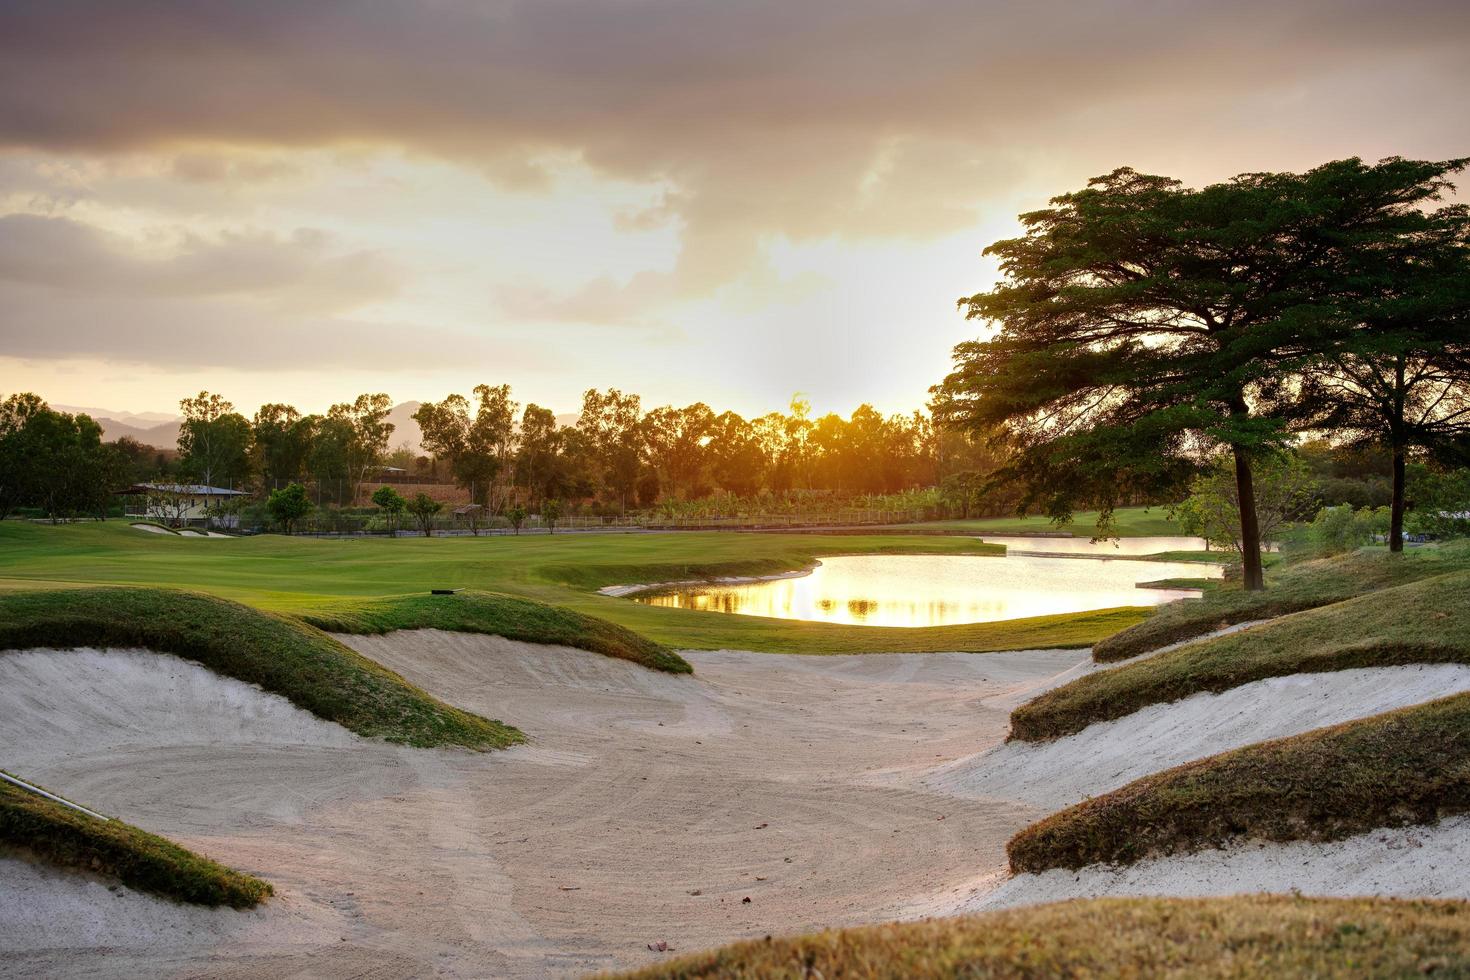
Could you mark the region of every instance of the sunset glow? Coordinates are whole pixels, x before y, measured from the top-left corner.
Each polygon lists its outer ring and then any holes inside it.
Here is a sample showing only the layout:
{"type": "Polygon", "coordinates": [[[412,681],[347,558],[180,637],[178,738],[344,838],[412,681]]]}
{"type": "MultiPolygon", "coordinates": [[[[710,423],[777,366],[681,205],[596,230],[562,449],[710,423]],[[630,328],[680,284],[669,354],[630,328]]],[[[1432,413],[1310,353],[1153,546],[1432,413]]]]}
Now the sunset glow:
{"type": "Polygon", "coordinates": [[[1247,170],[1303,168],[1339,156],[1448,158],[1467,146],[1465,33],[1470,11],[1463,3],[1145,4],[858,4],[558,3],[72,3],[0,5],[0,391],[34,390],[61,404],[172,414],[180,398],[207,387],[246,407],[283,399],[311,412],[367,389],[425,401],[481,383],[510,383],[518,396],[573,412],[589,386],[640,391],[647,405],[700,401],[752,415],[783,407],[793,392],[807,392],[818,414],[870,402],[886,413],[920,407],[956,342],[974,334],[953,303],[996,277],[979,252],[1052,194],[1123,164],[1201,184],[1247,170]]]}

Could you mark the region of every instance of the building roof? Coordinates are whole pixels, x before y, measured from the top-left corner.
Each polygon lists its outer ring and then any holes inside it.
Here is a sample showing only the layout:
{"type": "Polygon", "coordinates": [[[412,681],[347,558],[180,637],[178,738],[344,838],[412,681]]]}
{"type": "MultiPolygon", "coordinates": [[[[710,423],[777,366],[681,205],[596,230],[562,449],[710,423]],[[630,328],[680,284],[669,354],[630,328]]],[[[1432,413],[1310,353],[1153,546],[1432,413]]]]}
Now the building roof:
{"type": "Polygon", "coordinates": [[[246,492],[236,490],[205,485],[187,484],[165,484],[141,483],[133,485],[120,493],[126,494],[171,493],[186,496],[243,496],[246,492]]]}

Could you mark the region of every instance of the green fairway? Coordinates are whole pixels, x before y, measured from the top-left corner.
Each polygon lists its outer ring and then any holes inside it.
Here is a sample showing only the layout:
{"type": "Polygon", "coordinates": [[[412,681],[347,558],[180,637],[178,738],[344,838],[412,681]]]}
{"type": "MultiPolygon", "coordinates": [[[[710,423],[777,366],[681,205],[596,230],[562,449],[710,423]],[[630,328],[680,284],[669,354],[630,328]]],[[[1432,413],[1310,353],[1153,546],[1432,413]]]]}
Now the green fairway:
{"type": "Polygon", "coordinates": [[[230,540],[183,538],[134,530],[122,521],[53,526],[0,521],[0,589],[112,584],[182,587],[209,592],[272,611],[321,616],[354,612],[363,599],[421,594],[432,588],[466,588],[518,595],[604,618],[671,647],[799,652],[976,651],[1047,647],[1083,647],[1146,618],[1150,610],[1136,607],[1000,622],[917,629],[847,626],[653,607],[595,593],[599,586],[785,572],[806,567],[822,556],[842,554],[1001,554],[1003,549],[957,535],[811,535],[723,533],[537,535],[470,538],[325,539],[266,536],[230,540]]]}

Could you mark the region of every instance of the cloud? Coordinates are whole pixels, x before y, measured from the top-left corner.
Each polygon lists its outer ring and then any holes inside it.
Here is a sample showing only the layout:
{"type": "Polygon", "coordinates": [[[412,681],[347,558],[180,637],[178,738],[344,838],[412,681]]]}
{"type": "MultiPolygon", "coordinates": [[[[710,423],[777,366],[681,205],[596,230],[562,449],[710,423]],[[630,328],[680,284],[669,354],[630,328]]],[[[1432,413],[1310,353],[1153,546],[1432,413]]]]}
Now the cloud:
{"type": "Polygon", "coordinates": [[[242,297],[280,311],[321,314],[354,310],[396,294],[402,275],[385,257],[374,251],[335,252],[331,237],[317,230],[299,229],[288,236],[252,231],[230,231],[209,238],[186,233],[160,256],[157,246],[125,239],[70,218],[19,213],[0,216],[0,280],[49,287],[88,294],[116,294],[149,297],[242,297]]]}
{"type": "MultiPolygon", "coordinates": [[[[751,377],[800,388],[802,371],[879,378],[867,350],[901,328],[915,365],[902,383],[919,393],[967,327],[953,315],[952,296],[983,287],[980,236],[1008,234],[1015,213],[1123,163],[1204,183],[1244,170],[1301,168],[1341,155],[1451,157],[1470,147],[1470,121],[1460,104],[1470,84],[1470,7],[1461,0],[1238,0],[1110,0],[424,0],[61,0],[0,4],[0,214],[0,254],[0,351],[30,358],[94,356],[182,365],[244,364],[262,369],[314,359],[380,368],[525,358],[556,345],[608,372],[624,335],[643,345],[713,337],[711,357],[666,378],[696,388],[743,367],[717,346],[756,328],[766,340],[741,352],[751,377]],[[785,267],[782,254],[887,248],[893,241],[941,269],[905,268],[898,246],[854,275],[822,279],[841,264],[785,267]],[[935,310],[910,318],[904,311],[932,301],[935,310]]],[[[645,369],[642,351],[622,371],[645,369]]]]}
{"type": "Polygon", "coordinates": [[[0,357],[36,362],[104,362],[113,367],[133,366],[144,372],[218,369],[269,371],[292,370],[314,372],[327,381],[338,372],[364,370],[388,374],[401,371],[438,372],[453,364],[492,363],[519,371],[548,369],[556,363],[555,352],[486,334],[467,334],[429,324],[354,316],[323,316],[302,312],[282,313],[222,295],[168,295],[133,293],[121,296],[77,291],[62,293],[40,285],[0,281],[0,357]]]}
{"type": "MultiPolygon", "coordinates": [[[[1407,106],[1430,121],[1470,79],[1470,7],[1458,0],[1251,2],[1106,3],[847,0],[620,0],[438,0],[434,2],[161,0],[95,1],[8,6],[0,16],[0,145],[96,153],[192,146],[301,147],[387,145],[457,160],[517,189],[545,188],[545,156],[572,155],[611,177],[671,184],[666,206],[628,219],[635,225],[678,217],[686,224],[687,252],[678,274],[683,290],[706,290],[751,256],[760,237],[939,235],[964,225],[997,186],[1010,186],[1085,132],[1094,171],[1170,150],[1186,140],[1194,153],[1234,152],[1266,131],[1288,131],[1336,109],[1325,78],[1382,76],[1376,98],[1351,106],[1364,125],[1401,120],[1407,106]],[[1317,84],[1317,97],[1293,101],[1293,92],[1317,84]]],[[[221,165],[184,155],[181,175],[208,180],[221,165]]],[[[1461,122],[1444,139],[1467,136],[1461,122]]]]}

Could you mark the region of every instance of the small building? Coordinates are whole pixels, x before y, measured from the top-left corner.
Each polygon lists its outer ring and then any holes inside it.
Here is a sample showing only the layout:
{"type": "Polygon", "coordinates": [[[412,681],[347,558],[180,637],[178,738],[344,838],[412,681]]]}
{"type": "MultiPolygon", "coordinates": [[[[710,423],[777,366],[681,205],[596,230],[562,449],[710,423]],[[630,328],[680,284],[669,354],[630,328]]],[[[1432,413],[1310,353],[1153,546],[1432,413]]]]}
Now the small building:
{"type": "Polygon", "coordinates": [[[206,523],[220,527],[234,527],[238,525],[238,516],[224,512],[227,505],[246,496],[244,491],[197,484],[139,483],[118,492],[125,498],[124,515],[128,517],[148,518],[170,526],[181,526],[193,523],[206,523]]]}

